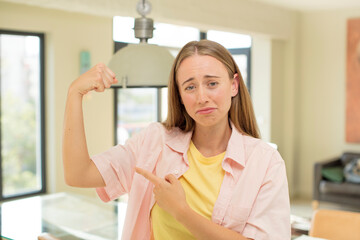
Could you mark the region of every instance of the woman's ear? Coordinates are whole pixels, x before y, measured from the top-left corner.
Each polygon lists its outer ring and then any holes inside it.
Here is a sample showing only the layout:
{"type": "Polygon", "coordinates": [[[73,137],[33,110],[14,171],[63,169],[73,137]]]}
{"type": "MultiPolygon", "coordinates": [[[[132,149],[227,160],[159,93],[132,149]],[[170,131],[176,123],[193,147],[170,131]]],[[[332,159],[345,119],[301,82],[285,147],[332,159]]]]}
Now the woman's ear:
{"type": "Polygon", "coordinates": [[[232,78],[231,89],[231,96],[234,97],[238,94],[239,84],[239,77],[238,73],[235,73],[233,79],[232,78]]]}

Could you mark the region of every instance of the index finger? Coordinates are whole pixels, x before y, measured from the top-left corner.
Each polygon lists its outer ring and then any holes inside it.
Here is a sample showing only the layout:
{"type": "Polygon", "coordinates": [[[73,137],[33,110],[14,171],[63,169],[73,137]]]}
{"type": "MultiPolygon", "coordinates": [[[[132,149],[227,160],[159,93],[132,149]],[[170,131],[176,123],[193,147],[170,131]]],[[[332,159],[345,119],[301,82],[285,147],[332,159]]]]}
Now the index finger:
{"type": "Polygon", "coordinates": [[[147,179],[152,183],[155,185],[159,184],[159,183],[163,180],[152,173],[146,170],[141,168],[135,167],[136,172],[141,175],[147,179]]]}

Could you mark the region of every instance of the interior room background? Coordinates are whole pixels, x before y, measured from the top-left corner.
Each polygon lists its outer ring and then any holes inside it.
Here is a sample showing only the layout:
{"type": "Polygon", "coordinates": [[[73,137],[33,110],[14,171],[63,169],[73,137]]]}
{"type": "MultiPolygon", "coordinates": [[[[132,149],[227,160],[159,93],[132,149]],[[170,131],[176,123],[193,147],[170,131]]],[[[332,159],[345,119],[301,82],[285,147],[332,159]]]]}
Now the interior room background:
{"type": "MultiPolygon", "coordinates": [[[[346,26],[348,18],[360,18],[360,7],[343,9],[333,8],[323,10],[313,9],[298,11],[245,0],[224,0],[220,2],[215,0],[179,1],[158,0],[151,1],[154,11],[148,16],[158,22],[195,27],[202,31],[217,30],[252,35],[251,62],[251,93],[256,113],[264,139],[277,144],[279,150],[286,164],[291,196],[311,198],[312,193],[313,163],[340,155],[345,151],[360,151],[360,144],[348,144],[345,140],[346,88],[346,26]]],[[[68,187],[64,182],[61,152],[63,117],[67,90],[71,82],[79,76],[80,62],[80,52],[86,50],[91,54],[91,65],[101,62],[108,63],[113,53],[114,46],[112,37],[113,15],[138,17],[135,8],[137,0],[120,0],[112,4],[102,1],[88,1],[88,7],[84,6],[82,1],[63,1],[63,6],[44,8],[21,3],[26,1],[9,1],[1,0],[0,5],[0,29],[7,30],[45,33],[45,106],[46,146],[45,150],[47,193],[66,191],[95,196],[95,191],[91,189],[80,189],[68,187]]],[[[114,143],[114,92],[111,88],[103,93],[92,93],[84,99],[85,126],[90,154],[95,154],[110,148],[114,143]]]]}

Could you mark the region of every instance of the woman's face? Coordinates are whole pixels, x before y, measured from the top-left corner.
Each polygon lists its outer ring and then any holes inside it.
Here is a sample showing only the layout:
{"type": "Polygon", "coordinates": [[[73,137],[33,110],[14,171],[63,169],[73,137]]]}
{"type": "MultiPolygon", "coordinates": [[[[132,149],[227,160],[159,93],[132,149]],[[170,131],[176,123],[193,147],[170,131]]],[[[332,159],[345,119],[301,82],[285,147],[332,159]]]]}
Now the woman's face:
{"type": "Polygon", "coordinates": [[[214,57],[208,56],[195,55],[185,59],[180,65],[177,72],[177,82],[182,102],[184,105],[187,112],[190,116],[197,124],[205,127],[214,126],[227,123],[228,119],[228,114],[231,104],[231,98],[238,93],[238,80],[237,73],[231,80],[224,65],[214,57]]]}

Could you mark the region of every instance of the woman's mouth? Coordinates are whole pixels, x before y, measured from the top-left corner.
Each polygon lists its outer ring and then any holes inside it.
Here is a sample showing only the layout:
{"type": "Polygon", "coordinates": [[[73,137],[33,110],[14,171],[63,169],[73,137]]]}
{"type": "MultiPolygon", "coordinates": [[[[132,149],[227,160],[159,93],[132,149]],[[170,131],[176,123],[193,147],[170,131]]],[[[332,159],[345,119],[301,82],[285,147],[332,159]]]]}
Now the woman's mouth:
{"type": "Polygon", "coordinates": [[[209,114],[213,112],[213,110],[214,112],[216,108],[202,108],[196,111],[198,112],[195,113],[200,114],[209,114]]]}

